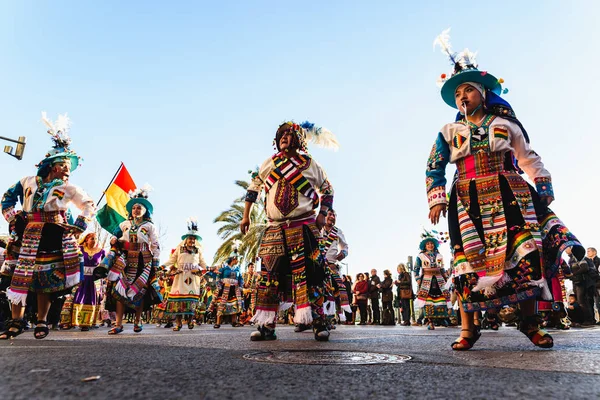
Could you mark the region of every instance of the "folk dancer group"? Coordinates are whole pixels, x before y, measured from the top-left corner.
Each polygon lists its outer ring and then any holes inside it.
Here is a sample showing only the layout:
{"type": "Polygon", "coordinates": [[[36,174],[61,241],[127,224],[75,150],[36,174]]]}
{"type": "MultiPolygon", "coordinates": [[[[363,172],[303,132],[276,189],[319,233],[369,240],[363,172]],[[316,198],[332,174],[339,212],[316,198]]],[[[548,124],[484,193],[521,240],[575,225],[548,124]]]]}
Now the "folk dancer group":
{"type": "MultiPolygon", "coordinates": [[[[583,247],[548,207],[554,199],[551,178],[538,155],[531,147],[528,134],[509,103],[501,97],[503,81],[479,69],[471,52],[453,53],[447,31],[435,39],[452,61],[453,73],[440,76],[442,100],[459,111],[455,120],[440,129],[427,163],[426,182],[430,221],[435,224],[448,213],[449,238],[453,257],[449,274],[444,271],[436,237],[424,237],[416,265],[418,274],[417,307],[422,307],[427,324],[432,330],[436,319],[447,317],[451,292],[458,297],[462,328],[460,336],[452,345],[453,350],[469,350],[479,340],[480,332],[473,314],[482,311],[501,315],[507,306],[519,310],[521,331],[537,347],[552,348],[554,339],[541,328],[537,314],[553,299],[548,283],[559,269],[562,252],[568,249],[579,262],[585,256],[583,247]],[[456,163],[457,171],[447,196],[445,170],[448,163],[456,163]],[[532,188],[520,175],[524,171],[537,186],[532,188]]],[[[298,124],[292,121],[279,125],[274,138],[276,153],[265,160],[254,175],[247,191],[245,208],[240,227],[242,234],[249,232],[251,207],[264,190],[268,226],[259,245],[260,273],[245,282],[239,270],[239,257],[234,253],[219,271],[206,272],[217,277],[210,308],[217,313],[216,329],[225,315],[238,315],[243,310],[244,298],[257,330],[249,338],[254,341],[275,340],[278,311],[292,310],[297,330],[312,329],[316,341],[329,340],[331,324],[327,317],[348,311],[348,297],[339,278],[339,263],[347,254],[348,246],[340,229],[335,226],[334,191],[324,170],[308,152],[309,141],[334,148],[338,144],[332,133],[311,123],[298,124]]],[[[91,237],[85,236],[82,249],[77,241],[96,211],[93,200],[69,180],[80,159],[70,148],[69,121],[63,116],[54,124],[43,116],[54,141],[54,147],[38,165],[37,175],[20,179],[2,197],[2,213],[10,225],[11,238],[1,272],[11,280],[6,294],[12,305],[12,318],[0,340],[15,337],[23,332],[23,311],[32,294],[36,295],[38,320],[33,335],[40,340],[48,335],[46,317],[52,299],[79,286],[74,302],[79,311],[73,321],[84,328],[95,303],[89,300],[91,291],[87,279],[101,255],[91,237]],[[73,221],[67,207],[73,203],[82,213],[73,221]]],[[[123,331],[122,317],[127,308],[135,313],[134,332],[141,332],[141,311],[162,301],[157,276],[160,252],[156,228],[152,221],[153,208],[145,188],[134,193],[126,207],[130,218],[119,225],[103,264],[109,265],[107,297],[114,300],[106,303],[116,311],[116,325],[108,332],[115,335],[123,331]]],[[[189,318],[204,301],[199,274],[206,268],[199,245],[200,237],[192,225],[164,267],[169,267],[175,278],[165,304],[165,312],[176,320],[175,330],[181,329],[183,316],[189,318]]],[[[396,281],[412,297],[404,279],[396,281]]]]}

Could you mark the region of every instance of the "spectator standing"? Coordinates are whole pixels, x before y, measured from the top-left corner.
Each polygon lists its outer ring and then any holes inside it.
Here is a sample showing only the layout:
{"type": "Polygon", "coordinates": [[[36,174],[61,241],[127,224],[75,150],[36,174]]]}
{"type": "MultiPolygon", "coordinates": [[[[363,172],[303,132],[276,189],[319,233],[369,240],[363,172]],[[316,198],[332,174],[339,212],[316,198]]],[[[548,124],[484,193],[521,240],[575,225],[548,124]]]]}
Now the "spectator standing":
{"type": "Polygon", "coordinates": [[[366,325],[367,321],[367,314],[368,292],[368,284],[364,273],[359,273],[356,278],[357,280],[354,286],[353,291],[355,303],[357,304],[360,314],[360,321],[359,325],[366,325]]]}
{"type": "Polygon", "coordinates": [[[402,326],[410,326],[410,302],[414,295],[412,287],[411,277],[406,268],[405,264],[399,264],[397,268],[398,276],[398,280],[394,281],[397,287],[397,295],[399,300],[402,318],[402,326]]]}
{"type": "Polygon", "coordinates": [[[371,301],[371,305],[373,314],[373,319],[371,324],[375,325],[379,325],[381,322],[381,316],[379,302],[381,287],[381,279],[378,277],[376,269],[372,269],[371,272],[369,292],[369,296],[371,301]]]}

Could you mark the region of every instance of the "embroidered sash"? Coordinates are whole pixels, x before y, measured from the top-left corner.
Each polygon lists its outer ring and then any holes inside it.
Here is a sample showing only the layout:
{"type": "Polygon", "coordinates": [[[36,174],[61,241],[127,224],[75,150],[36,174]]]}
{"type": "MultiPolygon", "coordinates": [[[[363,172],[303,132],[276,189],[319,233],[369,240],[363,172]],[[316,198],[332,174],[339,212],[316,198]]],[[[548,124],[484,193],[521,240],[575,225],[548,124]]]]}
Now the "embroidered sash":
{"type": "Polygon", "coordinates": [[[282,158],[278,153],[272,157],[275,167],[267,178],[265,184],[265,191],[268,192],[273,187],[275,183],[283,179],[293,186],[296,190],[312,200],[314,208],[318,207],[319,201],[319,197],[310,183],[302,174],[302,170],[304,170],[310,165],[311,159],[309,156],[300,154],[297,158],[282,158]]]}
{"type": "Polygon", "coordinates": [[[329,250],[331,246],[338,238],[338,231],[337,227],[334,226],[330,231],[327,236],[323,238],[324,246],[324,253],[326,254],[329,250]]]}

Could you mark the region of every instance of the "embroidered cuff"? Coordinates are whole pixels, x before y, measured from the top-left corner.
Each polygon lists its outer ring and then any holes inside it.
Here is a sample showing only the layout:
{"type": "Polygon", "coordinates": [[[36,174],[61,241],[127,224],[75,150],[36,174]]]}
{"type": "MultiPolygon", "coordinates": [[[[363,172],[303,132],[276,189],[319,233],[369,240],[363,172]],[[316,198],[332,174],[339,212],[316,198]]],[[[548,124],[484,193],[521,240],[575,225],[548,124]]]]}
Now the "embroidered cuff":
{"type": "Polygon", "coordinates": [[[257,201],[258,196],[258,192],[254,191],[248,190],[245,197],[245,201],[246,201],[254,203],[257,201]]]}
{"type": "Polygon", "coordinates": [[[331,195],[323,195],[321,198],[321,208],[333,209],[333,196],[331,195]]]}
{"type": "Polygon", "coordinates": [[[554,198],[553,188],[552,185],[551,178],[549,177],[539,177],[534,179],[536,187],[537,193],[538,191],[539,196],[549,196],[553,198],[554,198]]]}
{"type": "Polygon", "coordinates": [[[13,221],[17,214],[17,212],[13,206],[7,208],[2,210],[3,215],[5,219],[8,223],[11,223],[13,221]]]}
{"type": "Polygon", "coordinates": [[[343,254],[343,255],[345,259],[348,255],[348,251],[346,250],[341,250],[341,252],[339,253],[343,254]]]}
{"type": "Polygon", "coordinates": [[[430,210],[433,206],[440,204],[447,204],[447,200],[446,196],[445,187],[443,186],[433,187],[429,192],[428,190],[428,202],[430,210]]]}
{"type": "Polygon", "coordinates": [[[87,225],[87,220],[85,217],[81,216],[80,216],[74,221],[73,225],[74,227],[82,232],[83,232],[87,229],[88,223],[87,225]]]}

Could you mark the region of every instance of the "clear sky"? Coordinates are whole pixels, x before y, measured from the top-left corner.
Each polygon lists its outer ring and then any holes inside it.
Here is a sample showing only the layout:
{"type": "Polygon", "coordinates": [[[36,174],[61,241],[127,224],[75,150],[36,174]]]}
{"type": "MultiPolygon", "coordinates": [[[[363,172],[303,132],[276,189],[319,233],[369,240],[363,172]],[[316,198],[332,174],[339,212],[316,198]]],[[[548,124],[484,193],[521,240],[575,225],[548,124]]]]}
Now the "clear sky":
{"type": "MultiPolygon", "coordinates": [[[[454,118],[454,111],[442,102],[435,79],[450,68],[446,57],[431,48],[434,37],[449,26],[455,51],[467,47],[478,52],[479,67],[504,79],[509,92],[506,97],[529,132],[533,146],[553,175],[556,199],[553,209],[586,246],[600,246],[597,201],[600,195],[599,182],[598,94],[600,87],[598,1],[409,2],[391,1],[329,1],[325,2],[207,1],[21,1],[3,2],[0,8],[0,135],[29,138],[22,162],[0,153],[0,190],[35,172],[34,166],[52,144],[39,117],[43,109],[53,117],[67,111],[74,123],[71,133],[74,148],[86,161],[70,178],[97,200],[122,160],[138,185],[151,184],[156,223],[166,232],[164,254],[178,243],[188,217],[197,215],[207,258],[211,259],[220,242],[212,220],[240,194],[233,181],[248,178],[247,172],[272,154],[272,140],[278,124],[287,119],[308,120],[334,131],[342,145],[338,153],[312,147],[312,154],[325,168],[336,191],[335,203],[339,224],[350,243],[349,272],[391,268],[417,252],[421,227],[428,227],[424,167],[439,128],[454,118]]],[[[8,230],[5,221],[1,221],[0,232],[8,230]]]]}

